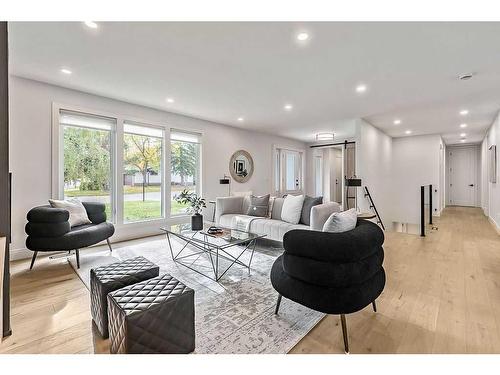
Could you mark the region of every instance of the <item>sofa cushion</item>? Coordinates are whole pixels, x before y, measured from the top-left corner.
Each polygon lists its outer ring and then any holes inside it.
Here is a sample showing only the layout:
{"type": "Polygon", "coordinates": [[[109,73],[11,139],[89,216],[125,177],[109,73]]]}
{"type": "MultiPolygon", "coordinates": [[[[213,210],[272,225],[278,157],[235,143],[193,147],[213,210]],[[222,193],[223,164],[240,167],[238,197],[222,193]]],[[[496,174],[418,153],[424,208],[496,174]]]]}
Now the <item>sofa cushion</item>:
{"type": "Polygon", "coordinates": [[[323,203],[323,196],[317,197],[311,197],[306,195],[304,199],[304,202],[302,208],[300,223],[306,225],[310,225],[311,211],[312,207],[323,203]]]}
{"type": "Polygon", "coordinates": [[[248,215],[236,214],[224,214],[220,216],[219,221],[219,225],[226,228],[231,228],[233,222],[233,218],[237,217],[248,218],[255,218],[253,217],[248,215]]]}
{"type": "Polygon", "coordinates": [[[293,229],[301,229],[308,230],[310,227],[300,224],[292,224],[279,220],[270,219],[264,218],[259,218],[252,221],[250,225],[250,231],[254,233],[265,234],[267,239],[282,242],[284,234],[293,229]]]}
{"type": "Polygon", "coordinates": [[[260,196],[253,196],[255,195],[250,196],[250,203],[246,213],[247,215],[261,217],[267,217],[268,213],[270,194],[260,196]]]}
{"type": "Polygon", "coordinates": [[[304,195],[292,196],[294,195],[287,195],[284,201],[281,214],[281,218],[282,220],[292,224],[298,224],[300,220],[303,205],[304,201],[304,195]]]}

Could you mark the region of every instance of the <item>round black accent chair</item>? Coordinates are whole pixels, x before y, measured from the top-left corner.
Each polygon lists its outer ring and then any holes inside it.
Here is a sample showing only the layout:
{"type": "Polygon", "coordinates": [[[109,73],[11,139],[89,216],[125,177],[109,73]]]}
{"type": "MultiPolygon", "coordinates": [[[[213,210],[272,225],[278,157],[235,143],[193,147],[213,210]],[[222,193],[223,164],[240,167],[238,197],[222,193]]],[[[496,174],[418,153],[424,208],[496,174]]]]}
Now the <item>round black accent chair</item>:
{"type": "Polygon", "coordinates": [[[105,204],[101,203],[87,202],[82,202],[89,218],[92,223],[71,227],[69,221],[69,212],[61,208],[53,208],[49,205],[35,207],[30,210],[27,215],[28,222],[25,227],[25,231],[28,236],[26,240],[26,247],[34,252],[30,267],[30,271],[32,269],[36,258],[39,251],[45,252],[60,251],[70,251],[75,250],[77,265],[78,269],[80,267],[79,256],[79,249],[93,245],[106,240],[109,248],[112,251],[109,239],[114,233],[115,229],[113,224],[106,222],[105,204]]]}
{"type": "Polygon", "coordinates": [[[348,232],[334,233],[305,230],[292,230],[286,233],[283,240],[284,253],[274,261],[270,276],[272,285],[279,294],[275,314],[278,314],[281,298],[284,297],[309,308],[327,314],[341,315],[345,352],[349,352],[348,339],[345,314],[354,313],[371,304],[376,312],[375,300],[384,289],[386,279],[383,267],[384,251],[382,246],[384,242],[384,235],[379,226],[367,220],[358,219],[356,227],[348,232]]]}

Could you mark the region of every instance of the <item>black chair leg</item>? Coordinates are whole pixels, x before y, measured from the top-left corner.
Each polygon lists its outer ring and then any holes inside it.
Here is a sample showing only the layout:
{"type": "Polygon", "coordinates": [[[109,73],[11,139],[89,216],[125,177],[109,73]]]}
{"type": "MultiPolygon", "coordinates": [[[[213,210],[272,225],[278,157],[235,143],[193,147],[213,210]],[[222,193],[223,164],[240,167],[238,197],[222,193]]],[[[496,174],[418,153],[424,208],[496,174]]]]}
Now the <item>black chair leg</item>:
{"type": "Polygon", "coordinates": [[[80,266],[79,250],[80,249],[75,249],[76,257],[77,267],[79,270],[80,266]]]}
{"type": "Polygon", "coordinates": [[[109,238],[106,239],[107,243],[107,244],[109,248],[111,253],[113,251],[110,243],[109,238]]]}
{"type": "Polygon", "coordinates": [[[374,312],[377,312],[377,308],[375,300],[372,302],[372,304],[374,312]]]}
{"type": "Polygon", "coordinates": [[[32,257],[30,268],[31,271],[34,265],[35,260],[37,256],[38,251],[34,251],[34,253],[32,257]]]}
{"type": "Polygon", "coordinates": [[[345,350],[345,353],[349,353],[348,335],[347,330],[345,315],[343,314],[341,314],[341,320],[343,337],[345,350]]]}
{"type": "Polygon", "coordinates": [[[279,294],[275,310],[275,315],[277,315],[279,310],[280,304],[282,299],[282,295],[280,294],[279,294]]]}

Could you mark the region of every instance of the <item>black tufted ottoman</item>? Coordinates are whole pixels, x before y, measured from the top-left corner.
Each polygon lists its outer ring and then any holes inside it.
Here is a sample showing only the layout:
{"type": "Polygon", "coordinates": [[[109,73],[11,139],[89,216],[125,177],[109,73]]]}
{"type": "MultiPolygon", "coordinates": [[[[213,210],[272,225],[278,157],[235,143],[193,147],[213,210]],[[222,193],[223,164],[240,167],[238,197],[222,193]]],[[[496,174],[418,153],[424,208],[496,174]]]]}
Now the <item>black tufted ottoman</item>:
{"type": "Polygon", "coordinates": [[[92,317],[97,327],[103,338],[108,338],[108,314],[107,295],[111,292],[126,286],[146,280],[155,277],[159,275],[159,267],[142,256],[104,266],[91,269],[90,274],[91,296],[91,309],[92,317]]]}
{"type": "Polygon", "coordinates": [[[108,309],[110,340],[110,353],[190,353],[195,349],[194,291],[171,276],[167,274],[152,279],[128,286],[108,294],[108,309]]]}

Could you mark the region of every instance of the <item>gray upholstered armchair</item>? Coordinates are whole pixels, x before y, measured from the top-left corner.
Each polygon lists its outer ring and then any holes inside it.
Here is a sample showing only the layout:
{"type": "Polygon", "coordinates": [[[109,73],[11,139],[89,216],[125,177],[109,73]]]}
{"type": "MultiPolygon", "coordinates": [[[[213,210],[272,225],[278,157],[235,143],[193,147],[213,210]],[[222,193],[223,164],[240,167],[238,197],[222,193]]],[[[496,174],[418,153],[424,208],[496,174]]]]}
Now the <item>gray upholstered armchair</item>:
{"type": "Polygon", "coordinates": [[[79,256],[79,249],[93,245],[106,240],[111,252],[112,250],[109,239],[114,233],[115,230],[113,224],[106,222],[105,204],[101,203],[82,202],[92,223],[88,224],[71,227],[69,221],[69,211],[59,208],[53,208],[48,205],[40,206],[33,208],[28,212],[27,217],[28,222],[24,228],[28,236],[26,240],[26,247],[34,252],[30,267],[30,271],[32,269],[36,258],[39,251],[51,252],[54,251],[68,251],[75,250],[77,265],[78,269],[80,267],[79,256]]]}

